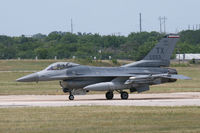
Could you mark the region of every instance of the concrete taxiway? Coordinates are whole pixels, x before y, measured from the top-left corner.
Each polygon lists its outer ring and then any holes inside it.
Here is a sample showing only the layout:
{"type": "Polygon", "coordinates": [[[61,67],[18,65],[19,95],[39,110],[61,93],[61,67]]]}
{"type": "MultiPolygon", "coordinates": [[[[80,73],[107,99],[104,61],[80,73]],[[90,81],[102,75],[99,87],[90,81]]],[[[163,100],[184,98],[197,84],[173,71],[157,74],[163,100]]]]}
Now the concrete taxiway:
{"type": "Polygon", "coordinates": [[[112,100],[106,100],[104,94],[89,95],[79,96],[75,96],[75,100],[73,101],[69,101],[67,95],[16,95],[0,96],[0,107],[31,107],[37,106],[42,107],[47,107],[68,106],[99,106],[97,105],[106,106],[200,106],[200,92],[186,92],[182,93],[172,93],[150,94],[130,94],[128,100],[121,100],[119,94],[115,94],[114,99],[112,100]]]}

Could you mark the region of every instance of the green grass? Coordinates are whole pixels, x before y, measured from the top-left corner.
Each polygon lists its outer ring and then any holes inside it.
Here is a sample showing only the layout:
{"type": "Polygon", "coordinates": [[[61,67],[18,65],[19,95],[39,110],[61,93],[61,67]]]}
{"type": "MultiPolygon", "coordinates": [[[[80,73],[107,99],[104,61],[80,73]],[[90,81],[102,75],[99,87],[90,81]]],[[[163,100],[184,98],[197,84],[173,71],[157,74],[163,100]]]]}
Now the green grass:
{"type": "Polygon", "coordinates": [[[47,107],[39,108],[41,107],[27,108],[1,108],[0,111],[1,118],[0,121],[0,133],[55,133],[107,133],[107,132],[112,133],[147,133],[145,132],[152,133],[168,132],[173,133],[183,133],[200,132],[200,107],[131,107],[125,106],[127,107],[95,106],[83,106],[79,107],[47,107]]]}
{"type": "MultiPolygon", "coordinates": [[[[63,94],[62,90],[61,90],[59,85],[59,81],[46,82],[32,83],[21,83],[15,82],[16,79],[31,73],[32,72],[20,72],[23,71],[38,71],[43,69],[53,62],[56,62],[53,60],[41,60],[37,61],[31,60],[24,60],[20,61],[14,60],[0,60],[0,95],[15,94],[63,94]],[[10,72],[4,72],[6,71],[12,71],[10,72]]],[[[198,65],[189,65],[191,66],[178,67],[174,67],[179,73],[188,76],[192,78],[192,80],[178,80],[177,82],[173,83],[163,84],[155,86],[151,86],[151,90],[144,93],[158,93],[167,92],[165,93],[172,92],[200,92],[200,66],[198,65]]],[[[111,67],[110,61],[102,61],[104,66],[106,64],[111,67]]],[[[93,64],[98,66],[98,62],[97,60],[96,64],[94,62],[93,64]]],[[[124,61],[120,61],[118,62],[124,63],[124,61]]],[[[98,92],[90,92],[93,93],[100,93],[98,92]]],[[[61,61],[66,61],[64,60],[58,60],[61,61]]]]}

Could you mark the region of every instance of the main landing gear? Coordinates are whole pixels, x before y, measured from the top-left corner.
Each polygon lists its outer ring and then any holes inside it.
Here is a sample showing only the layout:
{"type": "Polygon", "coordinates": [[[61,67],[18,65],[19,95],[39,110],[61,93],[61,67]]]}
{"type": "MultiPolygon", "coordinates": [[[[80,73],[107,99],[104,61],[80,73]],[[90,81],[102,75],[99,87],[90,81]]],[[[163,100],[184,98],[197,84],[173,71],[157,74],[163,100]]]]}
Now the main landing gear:
{"type": "MultiPolygon", "coordinates": [[[[105,95],[107,100],[112,100],[114,96],[113,91],[108,91],[108,93],[107,91],[105,95]]],[[[121,99],[126,100],[127,100],[129,96],[127,92],[123,91],[116,91],[119,92],[121,95],[121,99]]]]}
{"type": "Polygon", "coordinates": [[[106,94],[106,99],[109,100],[113,99],[114,93],[113,95],[113,91],[108,91],[106,94]]]}
{"type": "Polygon", "coordinates": [[[127,100],[129,95],[128,94],[127,92],[123,91],[121,93],[121,99],[126,100],[127,100]]]}

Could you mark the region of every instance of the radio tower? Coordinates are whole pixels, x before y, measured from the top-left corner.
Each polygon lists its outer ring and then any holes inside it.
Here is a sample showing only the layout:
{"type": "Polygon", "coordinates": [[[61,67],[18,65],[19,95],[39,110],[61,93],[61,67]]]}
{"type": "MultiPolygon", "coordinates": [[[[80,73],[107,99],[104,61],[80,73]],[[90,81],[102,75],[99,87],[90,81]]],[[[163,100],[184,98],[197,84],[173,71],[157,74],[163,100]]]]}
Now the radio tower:
{"type": "Polygon", "coordinates": [[[73,33],[73,21],[71,17],[71,33],[73,33]]]}
{"type": "Polygon", "coordinates": [[[142,20],[141,16],[142,17],[140,12],[139,16],[140,20],[139,18],[140,24],[140,32],[142,32],[142,20]]]}
{"type": "Polygon", "coordinates": [[[160,26],[160,33],[163,33],[162,28],[164,29],[164,33],[166,33],[166,22],[167,18],[165,16],[163,17],[160,16],[159,18],[160,26]]]}
{"type": "Polygon", "coordinates": [[[160,27],[160,33],[162,33],[162,17],[159,17],[160,27]]]}
{"type": "Polygon", "coordinates": [[[166,33],[166,21],[167,19],[164,15],[163,19],[164,25],[164,33],[166,33]]]}

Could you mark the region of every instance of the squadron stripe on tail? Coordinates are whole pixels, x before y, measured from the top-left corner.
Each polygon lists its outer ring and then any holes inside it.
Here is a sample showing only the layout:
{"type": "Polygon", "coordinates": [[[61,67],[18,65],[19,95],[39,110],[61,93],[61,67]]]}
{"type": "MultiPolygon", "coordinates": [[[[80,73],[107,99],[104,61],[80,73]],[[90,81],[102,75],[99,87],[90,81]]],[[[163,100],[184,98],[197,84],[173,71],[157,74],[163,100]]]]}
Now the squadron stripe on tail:
{"type": "Polygon", "coordinates": [[[180,36],[178,35],[169,35],[168,38],[180,38],[180,36]]]}

